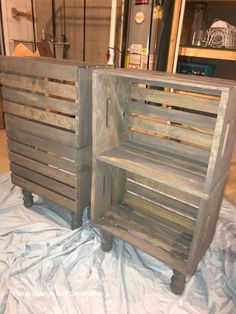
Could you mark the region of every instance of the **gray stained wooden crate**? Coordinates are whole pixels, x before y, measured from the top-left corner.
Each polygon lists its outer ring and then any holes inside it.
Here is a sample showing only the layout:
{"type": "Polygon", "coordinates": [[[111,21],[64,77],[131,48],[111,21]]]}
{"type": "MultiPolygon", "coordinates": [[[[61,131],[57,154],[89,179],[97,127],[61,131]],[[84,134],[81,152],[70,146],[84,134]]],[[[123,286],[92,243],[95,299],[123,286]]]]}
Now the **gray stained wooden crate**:
{"type": "Polygon", "coordinates": [[[192,274],[206,251],[213,237],[221,203],[235,138],[236,114],[236,82],[216,79],[145,71],[121,70],[93,70],[93,163],[91,213],[92,221],[101,228],[103,236],[102,246],[105,251],[111,249],[113,236],[117,236],[165,262],[175,271],[170,285],[174,293],[182,293],[185,283],[185,277],[192,274]]]}
{"type": "Polygon", "coordinates": [[[92,68],[97,67],[68,61],[60,61],[49,58],[32,58],[0,57],[2,100],[9,145],[9,156],[11,164],[11,177],[13,183],[22,187],[26,206],[33,206],[31,193],[35,193],[71,210],[73,217],[72,226],[77,228],[81,223],[82,210],[90,204],[91,176],[91,143],[92,139],[91,128],[92,101],[91,96],[91,76],[92,68]]]}

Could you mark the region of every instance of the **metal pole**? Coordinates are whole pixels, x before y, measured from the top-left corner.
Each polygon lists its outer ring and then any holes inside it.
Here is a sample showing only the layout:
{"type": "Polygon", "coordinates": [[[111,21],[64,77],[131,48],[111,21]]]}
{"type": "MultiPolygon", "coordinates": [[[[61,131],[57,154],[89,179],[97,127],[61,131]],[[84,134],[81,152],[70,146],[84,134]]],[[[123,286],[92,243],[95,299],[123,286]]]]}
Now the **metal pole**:
{"type": "Polygon", "coordinates": [[[56,36],[56,27],[55,12],[55,0],[52,0],[52,38],[53,42],[52,40],[53,48],[53,56],[55,59],[56,55],[56,50],[55,46],[56,36]]]}
{"type": "Polygon", "coordinates": [[[122,42],[122,47],[121,62],[121,66],[122,68],[125,67],[126,52],[127,42],[128,26],[129,12],[130,4],[128,0],[125,0],[124,6],[123,21],[123,25],[122,42]]]}
{"type": "Polygon", "coordinates": [[[36,34],[35,25],[35,21],[34,6],[34,0],[31,0],[31,4],[32,18],[33,34],[34,47],[34,51],[36,51],[37,47],[36,42],[36,34]]]}
{"type": "Polygon", "coordinates": [[[1,39],[1,53],[2,55],[6,55],[5,42],[4,34],[3,23],[2,7],[2,1],[0,0],[0,20],[1,26],[0,24],[1,30],[1,35],[0,33],[1,39]]]}
{"type": "Polygon", "coordinates": [[[151,43],[152,37],[152,30],[153,20],[153,16],[154,4],[155,0],[152,0],[151,11],[150,25],[149,34],[148,50],[147,68],[147,70],[149,70],[150,56],[151,43]]]}

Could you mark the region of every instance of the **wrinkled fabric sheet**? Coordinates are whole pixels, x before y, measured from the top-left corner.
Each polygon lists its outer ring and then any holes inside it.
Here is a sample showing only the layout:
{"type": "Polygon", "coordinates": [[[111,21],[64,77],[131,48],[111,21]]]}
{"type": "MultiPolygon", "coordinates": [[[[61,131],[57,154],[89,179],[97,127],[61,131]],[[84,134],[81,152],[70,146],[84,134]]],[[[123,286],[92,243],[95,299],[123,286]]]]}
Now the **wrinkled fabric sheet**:
{"type": "Polygon", "coordinates": [[[79,230],[70,231],[70,214],[64,209],[38,198],[32,210],[24,208],[20,189],[11,185],[9,175],[1,175],[0,180],[0,313],[19,313],[23,314],[32,313],[86,313],[110,313],[114,314],[129,313],[139,314],[150,313],[192,313],[218,313],[227,314],[236,313],[236,222],[235,207],[224,201],[222,207],[216,233],[212,244],[194,275],[189,279],[183,296],[176,296],[170,292],[169,287],[172,270],[156,259],[118,239],[114,240],[113,250],[105,254],[100,248],[100,239],[99,232],[87,221],[79,230]]]}

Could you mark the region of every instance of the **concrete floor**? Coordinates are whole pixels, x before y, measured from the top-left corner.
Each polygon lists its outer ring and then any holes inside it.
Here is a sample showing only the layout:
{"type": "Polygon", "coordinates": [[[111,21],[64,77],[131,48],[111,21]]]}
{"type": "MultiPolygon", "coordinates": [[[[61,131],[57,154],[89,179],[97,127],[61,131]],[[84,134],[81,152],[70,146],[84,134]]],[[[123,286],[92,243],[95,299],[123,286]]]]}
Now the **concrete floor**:
{"type": "MultiPolygon", "coordinates": [[[[235,147],[231,162],[231,166],[230,171],[225,190],[225,198],[233,204],[236,205],[236,144],[235,147]]],[[[10,171],[9,164],[9,162],[7,150],[7,144],[6,133],[4,130],[0,130],[0,174],[2,174],[10,171]]]]}

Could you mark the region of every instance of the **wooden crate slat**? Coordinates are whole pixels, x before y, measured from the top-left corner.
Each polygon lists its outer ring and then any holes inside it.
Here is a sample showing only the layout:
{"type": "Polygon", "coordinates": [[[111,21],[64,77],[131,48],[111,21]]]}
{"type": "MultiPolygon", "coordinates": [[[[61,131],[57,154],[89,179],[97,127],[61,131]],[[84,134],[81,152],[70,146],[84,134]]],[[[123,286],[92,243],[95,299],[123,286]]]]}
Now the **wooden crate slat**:
{"type": "Polygon", "coordinates": [[[11,74],[1,73],[0,76],[1,80],[1,84],[5,86],[28,90],[33,92],[37,92],[45,94],[50,94],[61,97],[71,99],[75,99],[76,95],[75,86],[64,84],[57,83],[40,79],[31,78],[23,76],[15,75],[11,74]]]}
{"type": "MultiPolygon", "coordinates": [[[[63,144],[51,141],[52,140],[43,139],[37,136],[31,135],[26,132],[22,132],[21,130],[11,128],[9,129],[7,125],[7,134],[8,138],[13,140],[14,141],[19,142],[23,144],[29,145],[36,148],[49,152],[57,154],[70,160],[71,161],[75,161],[76,159],[77,150],[75,148],[63,145],[63,144]]],[[[73,171],[69,170],[68,171],[73,173],[73,171]]]]}
{"type": "MultiPolygon", "coordinates": [[[[9,150],[16,153],[40,162],[51,165],[58,168],[69,172],[73,174],[76,174],[76,164],[70,160],[56,156],[53,154],[49,152],[44,152],[38,149],[37,147],[35,148],[10,140],[8,140],[8,146],[9,150]]],[[[35,145],[38,145],[37,139],[35,139],[35,145]]],[[[45,145],[44,149],[45,148],[49,149],[45,145]]],[[[29,144],[28,142],[25,143],[29,144]]]]}
{"type": "Polygon", "coordinates": [[[41,186],[25,179],[18,176],[12,173],[11,175],[12,183],[22,187],[23,188],[42,197],[44,197],[53,202],[60,205],[73,211],[73,212],[76,211],[75,201],[72,200],[59,194],[49,190],[48,189],[41,186]]]}
{"type": "Polygon", "coordinates": [[[157,246],[155,246],[148,241],[143,239],[143,233],[138,230],[136,231],[134,226],[131,230],[134,230],[134,232],[127,232],[123,227],[126,223],[127,220],[120,218],[119,224],[117,224],[115,219],[108,219],[111,217],[107,217],[107,219],[102,218],[95,221],[96,225],[102,229],[118,237],[123,240],[127,241],[131,244],[143,250],[149,254],[154,256],[158,256],[159,259],[166,262],[171,266],[180,271],[185,272],[186,264],[182,257],[179,257],[157,246]]]}
{"type": "Polygon", "coordinates": [[[76,186],[76,181],[75,176],[72,175],[68,173],[61,171],[54,167],[45,165],[39,162],[30,159],[12,152],[9,152],[9,157],[10,161],[15,163],[19,165],[49,177],[58,181],[74,187],[76,186]]]}
{"type": "Polygon", "coordinates": [[[219,100],[211,99],[207,99],[199,97],[189,96],[191,95],[184,95],[176,93],[172,93],[153,89],[145,88],[133,87],[131,91],[131,98],[140,100],[153,102],[177,107],[190,109],[217,114],[219,105],[219,100]]]}
{"type": "Polygon", "coordinates": [[[150,201],[170,211],[185,217],[191,220],[195,221],[197,217],[197,212],[196,208],[188,205],[175,199],[168,197],[165,195],[159,193],[151,188],[150,187],[141,185],[134,181],[128,180],[127,181],[126,190],[131,193],[139,195],[145,199],[150,201]]]}
{"type": "Polygon", "coordinates": [[[9,114],[5,114],[5,119],[7,126],[8,129],[12,128],[13,129],[17,129],[21,131],[26,132],[32,135],[55,142],[56,142],[69,146],[74,147],[76,146],[75,139],[75,134],[67,131],[65,130],[61,130],[56,128],[41,124],[18,117],[9,114]]]}
{"type": "Polygon", "coordinates": [[[151,121],[142,119],[135,117],[129,116],[130,122],[130,129],[131,131],[135,131],[136,129],[141,130],[153,132],[154,134],[158,134],[164,136],[169,137],[195,144],[196,143],[201,146],[208,148],[210,148],[212,144],[212,137],[211,135],[198,132],[176,126],[165,124],[158,123],[154,123],[151,121]]]}
{"type": "Polygon", "coordinates": [[[151,243],[152,245],[157,246],[163,249],[171,254],[178,256],[180,256],[186,259],[188,254],[188,251],[189,247],[187,248],[183,246],[182,246],[179,241],[179,245],[174,245],[174,239],[172,238],[173,239],[167,237],[164,239],[158,232],[158,237],[156,232],[154,232],[150,227],[147,232],[147,230],[144,225],[139,223],[138,219],[131,220],[131,218],[129,221],[130,216],[127,212],[127,210],[125,214],[123,208],[118,207],[120,208],[116,210],[114,210],[109,214],[105,217],[112,220],[112,218],[114,219],[114,223],[119,224],[119,220],[121,223],[124,218],[126,218],[126,224],[123,228],[127,230],[128,233],[131,229],[131,231],[134,235],[134,233],[141,238],[151,243]]]}
{"type": "Polygon", "coordinates": [[[120,148],[121,149],[125,151],[129,151],[131,149],[133,153],[137,155],[141,155],[153,160],[154,160],[161,164],[167,165],[174,168],[197,175],[203,177],[205,177],[207,172],[207,168],[204,166],[188,161],[189,160],[180,159],[173,155],[164,153],[165,152],[159,150],[154,147],[150,147],[142,144],[130,142],[128,142],[123,144],[120,148]]]}
{"type": "Polygon", "coordinates": [[[169,198],[171,198],[174,200],[179,201],[188,205],[193,208],[198,209],[200,204],[200,198],[191,194],[187,193],[186,191],[181,189],[181,186],[169,186],[160,182],[152,180],[149,178],[132,173],[129,172],[127,176],[127,182],[131,181],[136,183],[134,184],[138,184],[145,187],[147,186],[152,189],[158,193],[160,193],[169,198]]]}
{"type": "Polygon", "coordinates": [[[146,216],[146,215],[158,220],[159,219],[161,218],[169,221],[184,228],[186,229],[186,233],[192,234],[195,226],[195,221],[185,216],[180,215],[172,210],[173,211],[170,211],[163,207],[150,201],[150,199],[146,199],[145,196],[141,195],[141,196],[136,193],[134,193],[126,192],[124,200],[124,203],[129,207],[141,213],[146,216]]]}
{"type": "Polygon", "coordinates": [[[5,87],[3,87],[2,90],[3,99],[13,102],[25,105],[47,109],[51,110],[70,115],[75,115],[75,103],[56,98],[54,98],[47,96],[37,94],[33,93],[20,91],[18,90],[5,87]]]}
{"type": "Polygon", "coordinates": [[[212,132],[214,128],[216,123],[216,119],[212,117],[202,114],[192,113],[181,110],[177,110],[169,108],[165,108],[162,106],[158,106],[145,103],[135,102],[130,102],[127,108],[130,114],[139,115],[143,115],[149,117],[160,117],[168,121],[179,123],[189,126],[194,126],[194,127],[206,129],[212,132]]]}
{"type": "Polygon", "coordinates": [[[71,65],[55,62],[51,57],[48,61],[46,65],[45,64],[46,59],[41,57],[42,58],[26,58],[22,59],[22,57],[1,57],[0,61],[1,65],[1,71],[6,72],[13,72],[17,73],[30,75],[34,76],[47,77],[62,80],[71,81],[75,81],[76,77],[77,68],[77,64],[71,65]]]}
{"type": "Polygon", "coordinates": [[[172,155],[174,155],[181,159],[191,160],[195,162],[197,164],[201,164],[206,166],[208,162],[210,153],[206,150],[201,148],[188,145],[168,139],[155,137],[153,136],[147,136],[147,135],[136,132],[130,132],[130,139],[131,139],[136,143],[141,143],[155,147],[158,147],[159,150],[163,151],[172,155]]]}
{"type": "Polygon", "coordinates": [[[62,128],[71,130],[75,130],[75,119],[73,118],[67,117],[50,112],[33,108],[26,106],[17,104],[7,101],[3,101],[3,106],[4,112],[6,112],[18,116],[46,123],[53,126],[57,126],[62,128]]]}
{"type": "Polygon", "coordinates": [[[235,81],[231,80],[215,78],[204,77],[202,76],[178,74],[169,73],[161,71],[151,71],[141,70],[127,69],[107,69],[105,74],[103,69],[96,69],[93,74],[95,78],[95,76],[99,76],[99,80],[102,76],[109,77],[109,79],[117,77],[121,78],[124,83],[127,84],[131,82],[137,84],[143,84],[155,86],[160,87],[164,87],[195,92],[213,95],[221,95],[221,91],[228,91],[230,88],[235,86],[235,81]]]}
{"type": "Polygon", "coordinates": [[[204,181],[199,177],[191,175],[187,175],[181,171],[171,168],[171,170],[166,166],[155,162],[149,159],[132,153],[132,149],[130,152],[121,150],[118,148],[114,148],[97,157],[99,161],[100,160],[107,163],[131,172],[134,172],[140,175],[147,176],[152,179],[166,184],[172,186],[176,186],[180,185],[189,193],[194,195],[203,197],[204,198],[208,196],[203,193],[203,187],[204,181]]]}
{"type": "Polygon", "coordinates": [[[54,192],[58,193],[67,197],[70,199],[75,200],[76,192],[75,193],[75,188],[73,188],[67,185],[52,179],[34,171],[35,170],[30,170],[26,168],[13,163],[11,163],[10,166],[11,170],[14,174],[44,187],[54,192]]]}
{"type": "Polygon", "coordinates": [[[158,237],[164,242],[171,244],[173,250],[173,246],[182,251],[186,253],[189,251],[191,244],[192,239],[192,235],[185,233],[179,233],[178,228],[173,227],[173,224],[169,224],[168,220],[165,221],[164,218],[162,221],[153,219],[134,210],[132,210],[128,207],[122,204],[116,209],[112,209],[112,216],[116,217],[120,216],[128,220],[136,223],[141,226],[145,227],[158,237]]]}

